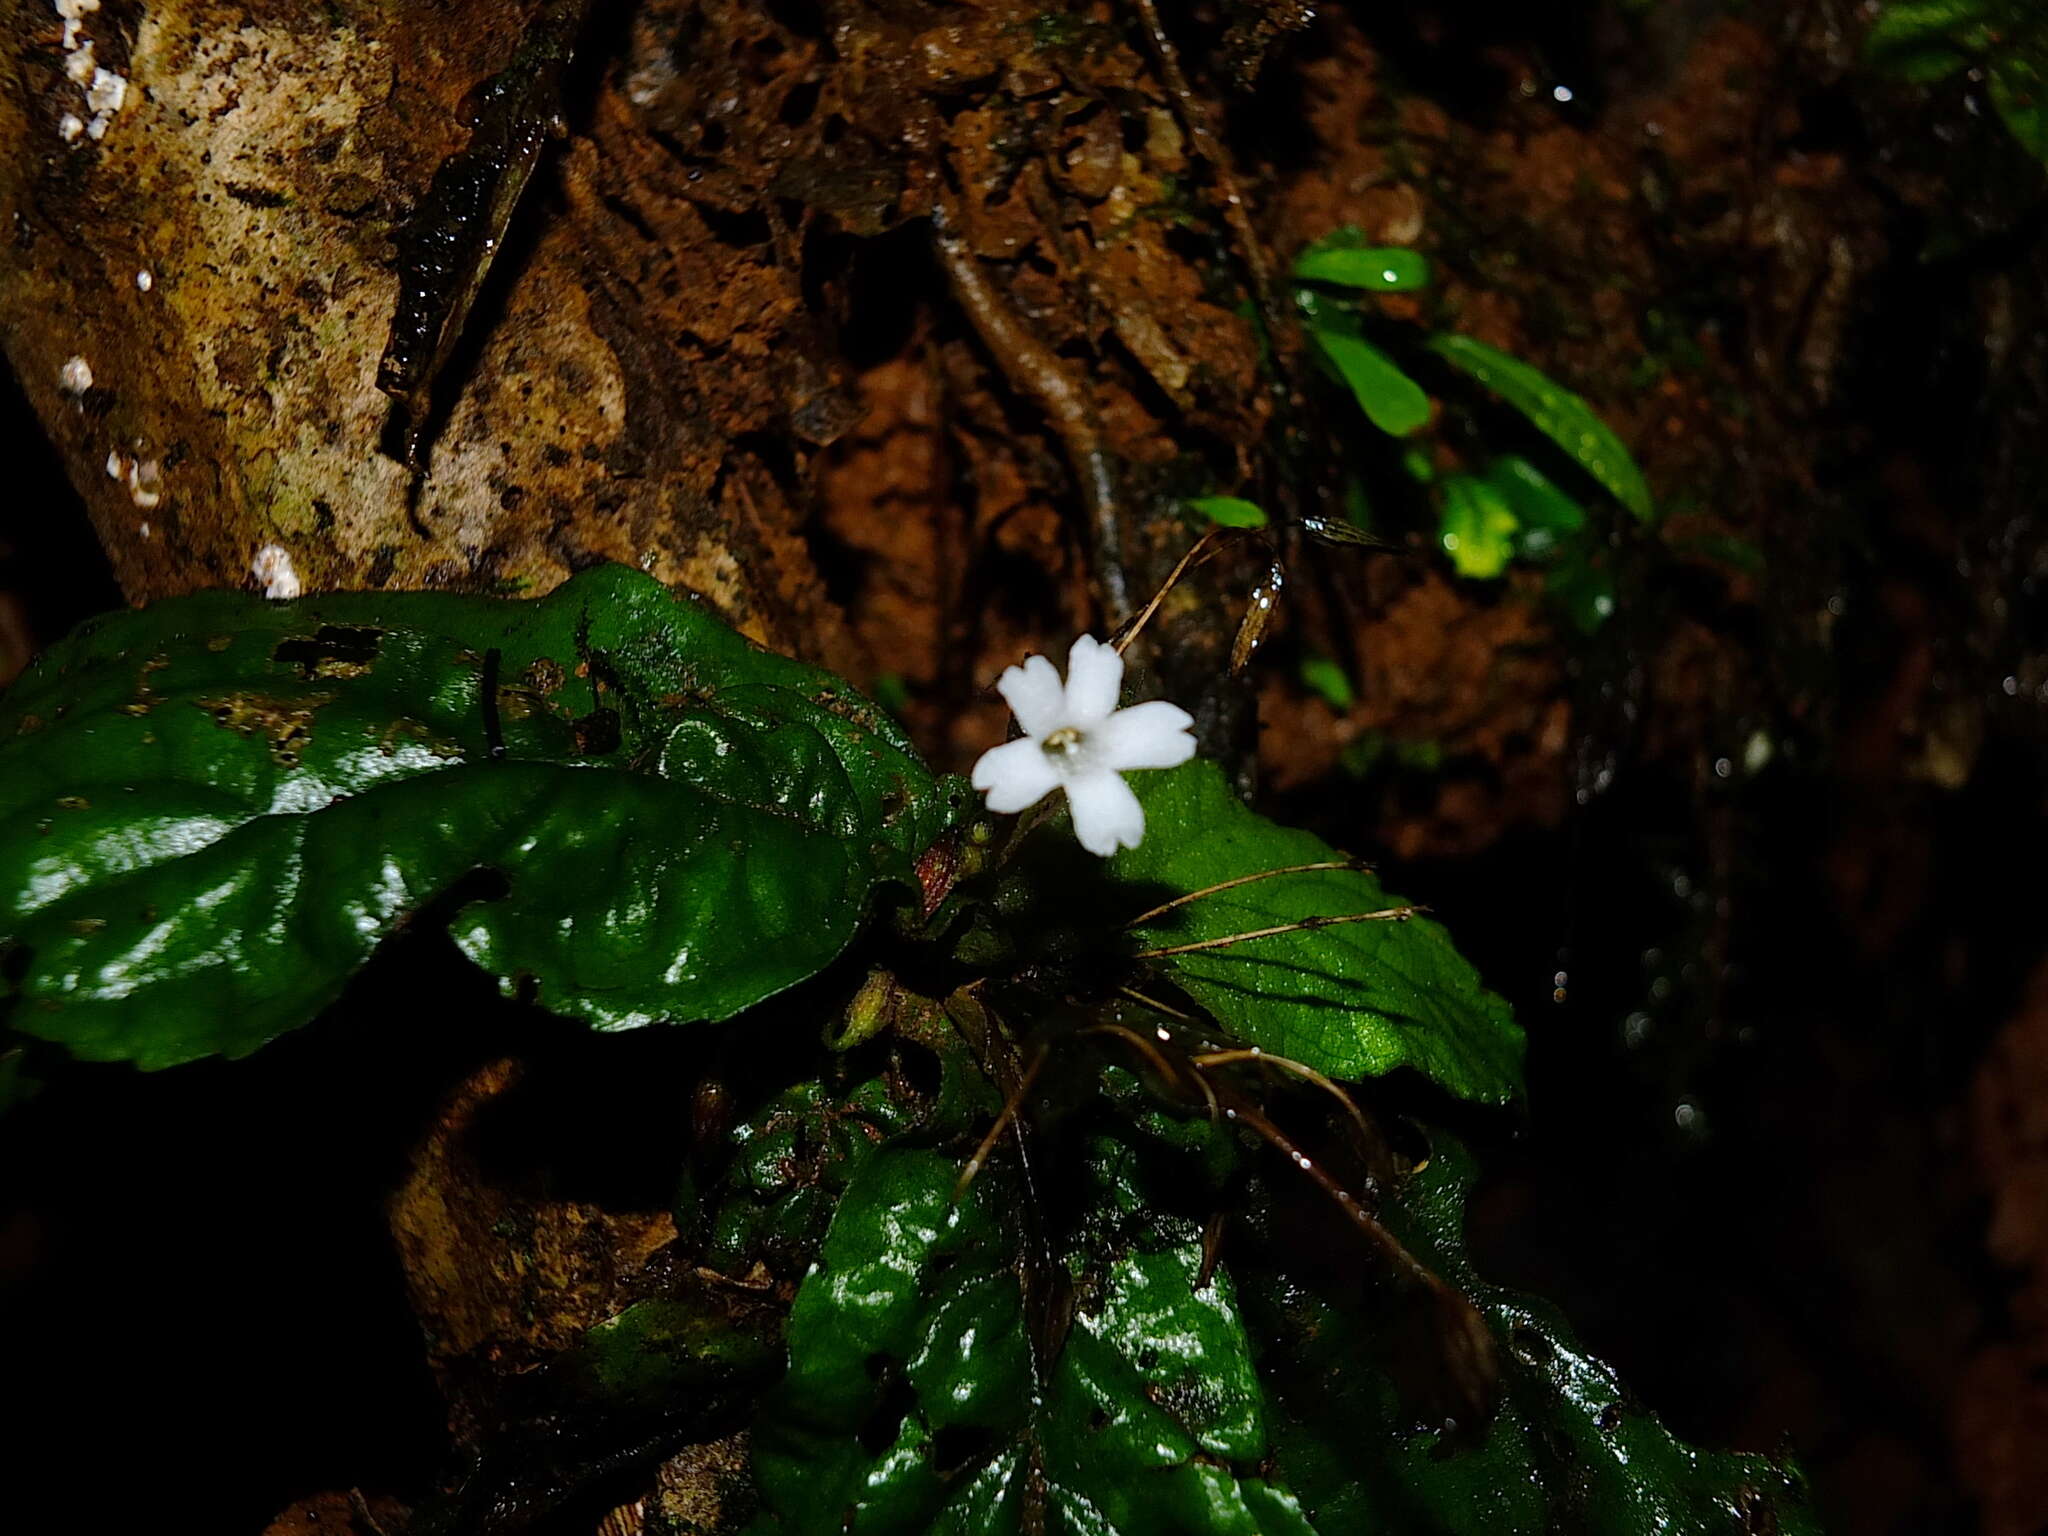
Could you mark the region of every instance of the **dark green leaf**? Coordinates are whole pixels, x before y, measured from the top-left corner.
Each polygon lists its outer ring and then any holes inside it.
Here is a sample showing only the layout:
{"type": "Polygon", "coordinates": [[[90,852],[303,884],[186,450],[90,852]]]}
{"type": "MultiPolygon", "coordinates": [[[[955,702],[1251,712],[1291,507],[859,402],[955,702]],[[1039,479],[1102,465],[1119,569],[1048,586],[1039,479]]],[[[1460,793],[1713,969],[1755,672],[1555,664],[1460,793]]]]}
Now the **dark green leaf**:
{"type": "Polygon", "coordinates": [[[2032,156],[2048,164],[2048,35],[2038,45],[2038,55],[2016,53],[1997,59],[1988,70],[1988,94],[2003,123],[2032,156]]]}
{"type": "Polygon", "coordinates": [[[1520,524],[1507,500],[1495,486],[1468,474],[1448,475],[1441,483],[1440,542],[1460,576],[1489,580],[1501,575],[1514,551],[1514,536],[1520,524]]]}
{"type": "Polygon", "coordinates": [[[1628,450],[1583,399],[1560,386],[1528,364],[1468,337],[1442,333],[1428,343],[1433,351],[1511,404],[1604,486],[1636,516],[1648,522],[1656,515],[1648,487],[1628,450]]]}
{"type": "MultiPolygon", "coordinates": [[[[1404,921],[1359,922],[1287,933],[1159,960],[1172,980],[1246,1043],[1305,1063],[1337,1079],[1354,1080],[1411,1067],[1463,1098],[1503,1103],[1520,1092],[1523,1037],[1504,1001],[1484,988],[1439,925],[1420,917],[1404,921]]],[[[1149,904],[1163,895],[1185,894],[1250,873],[1338,859],[1336,851],[1307,832],[1281,827],[1241,805],[1214,762],[1198,759],[1173,770],[1132,776],[1148,819],[1143,844],[1115,855],[1109,870],[1149,904]]],[[[1171,946],[1336,914],[1370,912],[1400,905],[1369,872],[1329,869],[1262,880],[1187,903],[1134,935],[1146,947],[1171,946]]]]}
{"type": "Polygon", "coordinates": [[[1592,635],[1614,614],[1617,598],[1609,553],[1592,538],[1581,536],[1562,542],[1544,574],[1545,594],[1557,604],[1581,634],[1592,635]]]}
{"type": "Polygon", "coordinates": [[[26,1054],[21,1047],[0,1050],[0,1115],[32,1098],[42,1085],[26,1066],[26,1054]]]}
{"type": "Polygon", "coordinates": [[[935,782],[890,720],[832,675],[756,649],[697,603],[625,567],[600,567],[534,603],[423,594],[339,594],[285,604],[210,593],[95,622],[55,649],[0,702],[0,934],[21,948],[14,1025],[91,1057],[159,1067],[214,1053],[241,1055],[316,1015],[385,936],[432,906],[470,957],[545,1006],[604,1028],[724,1018],[816,972],[849,942],[877,879],[909,880],[912,862],[964,803],[957,784],[935,782]],[[490,756],[491,717],[502,731],[505,760],[490,756]]]}
{"type": "Polygon", "coordinates": [[[1912,81],[1925,83],[1937,80],[1966,65],[1970,53],[1982,51],[1990,42],[1987,25],[1997,8],[1995,0],[1892,0],[1874,21],[1865,38],[1865,58],[1873,66],[1912,81]]]}
{"type": "Polygon", "coordinates": [[[1518,553],[1530,559],[1542,559],[1553,553],[1560,542],[1582,530],[1588,518],[1585,509],[1527,460],[1517,455],[1502,455],[1489,465],[1487,479],[1507,502],[1519,522],[1518,553]]]}
{"type": "Polygon", "coordinates": [[[1324,1536],[1363,1536],[1396,1530],[1407,1536],[1541,1536],[1566,1530],[1577,1536],[1635,1536],[1650,1531],[1811,1536],[1818,1530],[1798,1473],[1762,1456],[1696,1450],[1678,1441],[1627,1393],[1610,1368],[1584,1351],[1554,1308],[1482,1282],[1462,1250],[1462,1212],[1472,1176],[1469,1158],[1453,1139],[1438,1134],[1431,1158],[1382,1217],[1417,1257],[1472,1299],[1501,1343],[1503,1406],[1481,1444],[1461,1451],[1432,1429],[1415,1428],[1386,1376],[1361,1364],[1371,1357],[1370,1317],[1268,1271],[1247,1272],[1248,1314],[1270,1351],[1261,1359],[1278,1414],[1279,1468],[1324,1536]]]}
{"type": "Polygon", "coordinates": [[[988,1171],[962,1201],[952,1199],[959,1165],[930,1151],[885,1150],[866,1163],[842,1199],[816,1269],[803,1284],[790,1317],[790,1376],[767,1403],[755,1434],[755,1466],[765,1506],[760,1532],[987,1533],[1019,1531],[1027,1502],[1042,1499],[1050,1528],[1122,1536],[1314,1536],[1290,1496],[1235,1470],[1261,1462],[1269,1449],[1262,1403],[1230,1281],[1220,1275],[1199,1290],[1200,1232],[1191,1222],[1154,1216],[1135,1184],[1136,1159],[1122,1143],[1100,1140],[1090,1154],[1097,1204],[1062,1259],[1077,1298],[1073,1326],[1046,1379],[1041,1379],[1030,1350],[1013,1234],[988,1171]]]}
{"type": "Polygon", "coordinates": [[[1188,507],[1209,522],[1219,527],[1249,529],[1267,527],[1269,519],[1264,510],[1252,502],[1235,497],[1213,496],[1192,499],[1187,502],[1188,507]]]}
{"type": "Polygon", "coordinates": [[[1409,436],[1422,428],[1430,420],[1430,403],[1425,391],[1383,352],[1359,336],[1343,330],[1317,327],[1309,330],[1310,337],[1374,425],[1393,436],[1409,436]]]}

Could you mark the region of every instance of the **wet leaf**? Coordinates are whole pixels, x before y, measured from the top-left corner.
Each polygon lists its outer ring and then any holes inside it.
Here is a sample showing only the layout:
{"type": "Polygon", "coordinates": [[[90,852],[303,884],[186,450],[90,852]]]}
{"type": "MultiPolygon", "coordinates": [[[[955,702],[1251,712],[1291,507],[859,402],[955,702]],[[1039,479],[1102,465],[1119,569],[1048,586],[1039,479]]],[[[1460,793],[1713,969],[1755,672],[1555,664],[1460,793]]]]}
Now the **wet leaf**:
{"type": "Polygon", "coordinates": [[[1323,1536],[1360,1536],[1394,1530],[1426,1536],[1485,1531],[1490,1536],[1540,1536],[1563,1530],[1579,1536],[1634,1536],[1651,1530],[1706,1536],[1816,1536],[1818,1528],[1799,1474],[1765,1456],[1698,1450],[1681,1443],[1629,1395],[1610,1367],[1585,1352],[1554,1307],[1483,1282],[1462,1249],[1463,1208],[1474,1175],[1469,1157],[1450,1136],[1435,1134],[1433,1154],[1381,1216],[1417,1257],[1472,1298],[1499,1341],[1504,1391],[1499,1413],[1478,1445],[1462,1449],[1457,1437],[1411,1423],[1388,1376],[1361,1363],[1372,1355],[1369,1309],[1343,1305],[1270,1269],[1244,1271],[1247,1315],[1268,1352],[1261,1356],[1276,1417],[1277,1467],[1323,1536]]]}
{"type": "Polygon", "coordinates": [[[1297,280],[1321,282],[1369,291],[1402,292],[1428,287],[1432,277],[1427,258],[1408,248],[1367,245],[1360,230],[1347,226],[1311,244],[1300,253],[1293,264],[1292,274],[1297,280]]]}
{"type": "Polygon", "coordinates": [[[1638,518],[1653,521],[1656,512],[1643,474],[1622,442],[1580,397],[1558,385],[1532,366],[1469,337],[1442,333],[1429,341],[1430,349],[1501,397],[1582,466],[1638,518]]]}
{"type": "Polygon", "coordinates": [[[1027,1506],[1042,1504],[1047,1528],[1140,1536],[1313,1536],[1290,1495],[1244,1474],[1269,1451],[1264,1408],[1230,1280],[1222,1275],[1197,1290],[1202,1248],[1195,1223],[1155,1215],[1136,1183],[1136,1157],[1119,1141],[1101,1139],[1090,1149],[1091,1211],[1056,1262],[1074,1286],[1075,1317],[1062,1349],[1042,1374],[1030,1349],[1014,1226],[1017,1207],[989,1171],[956,1203],[957,1163],[929,1150],[888,1149],[867,1162],[841,1201],[815,1271],[803,1282],[790,1316],[790,1375],[765,1405],[753,1439],[764,1510],[755,1532],[986,1533],[1023,1530],[1027,1506]]]}
{"type": "Polygon", "coordinates": [[[1362,410],[1377,428],[1393,436],[1410,436],[1429,423],[1431,410],[1427,393],[1381,350],[1359,336],[1337,328],[1311,327],[1309,335],[1340,379],[1349,387],[1362,410]]]}
{"type": "Polygon", "coordinates": [[[1514,551],[1514,536],[1520,524],[1507,500],[1494,485],[1469,475],[1448,475],[1441,483],[1442,505],[1438,538],[1460,576],[1490,580],[1501,575],[1514,551]]]}
{"type": "MultiPolygon", "coordinates": [[[[1157,960],[1174,982],[1245,1043],[1299,1060],[1337,1079],[1355,1080],[1410,1067],[1462,1098],[1504,1103],[1521,1092],[1522,1034],[1504,1000],[1487,990],[1438,924],[1417,916],[1406,921],[1358,922],[1281,934],[1157,960]]],[[[1148,822],[1141,846],[1119,852],[1110,863],[1112,877],[1133,887],[1133,908],[1257,872],[1341,858],[1313,834],[1279,826],[1241,805],[1214,762],[1198,759],[1173,770],[1133,776],[1148,822]]],[[[1369,872],[1325,869],[1263,880],[1189,902],[1133,934],[1143,948],[1173,946],[1311,919],[1400,906],[1369,872]]]]}
{"type": "Polygon", "coordinates": [[[965,803],[956,783],[935,781],[888,718],[832,675],[756,649],[697,603],[625,567],[602,567],[531,603],[430,594],[343,594],[279,605],[233,594],[204,594],[97,621],[56,648],[0,701],[0,934],[16,945],[14,1026],[88,1056],[160,1067],[215,1053],[240,1056],[316,1015],[387,935],[430,912],[506,989],[600,1028],[724,1018],[815,973],[850,941],[877,880],[909,880],[912,859],[965,803]]]}

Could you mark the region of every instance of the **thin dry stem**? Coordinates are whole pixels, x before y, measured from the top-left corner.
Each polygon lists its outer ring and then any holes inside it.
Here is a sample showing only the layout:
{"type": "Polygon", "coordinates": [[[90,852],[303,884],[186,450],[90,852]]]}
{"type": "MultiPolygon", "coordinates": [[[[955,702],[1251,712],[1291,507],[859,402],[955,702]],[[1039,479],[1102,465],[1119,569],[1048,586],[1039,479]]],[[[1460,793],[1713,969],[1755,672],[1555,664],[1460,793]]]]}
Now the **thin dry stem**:
{"type": "Polygon", "coordinates": [[[1222,529],[1212,528],[1205,531],[1182,557],[1142,610],[1120,629],[1110,642],[1112,648],[1121,655],[1149,621],[1166,597],[1186,572],[1195,565],[1212,558],[1221,548],[1222,529]]]}
{"type": "Polygon", "coordinates": [[[1187,903],[1245,885],[1281,876],[1309,872],[1336,870],[1366,871],[1373,867],[1368,863],[1355,858],[1307,863],[1262,871],[1228,880],[1176,897],[1126,921],[1122,926],[1126,930],[1138,927],[1187,903]]]}
{"type": "Polygon", "coordinates": [[[1403,906],[1364,913],[1319,916],[1194,942],[1139,951],[1130,958],[1144,960],[1217,949],[1260,938],[1366,921],[1403,921],[1427,909],[1417,906],[1403,906]]]}
{"type": "Polygon", "coordinates": [[[1294,1059],[1252,1048],[1212,1052],[1190,1057],[1192,1064],[1199,1069],[1243,1062],[1265,1064],[1293,1074],[1323,1090],[1340,1104],[1368,1145],[1374,1140],[1372,1129],[1363,1112],[1339,1084],[1315,1069],[1294,1059]]]}
{"type": "Polygon", "coordinates": [[[963,1197],[984,1166],[1003,1133],[1015,1119],[1048,1055],[1047,1048],[1041,1045],[1024,1067],[1016,1084],[989,1130],[962,1168],[951,1198],[956,1202],[963,1197]]]}

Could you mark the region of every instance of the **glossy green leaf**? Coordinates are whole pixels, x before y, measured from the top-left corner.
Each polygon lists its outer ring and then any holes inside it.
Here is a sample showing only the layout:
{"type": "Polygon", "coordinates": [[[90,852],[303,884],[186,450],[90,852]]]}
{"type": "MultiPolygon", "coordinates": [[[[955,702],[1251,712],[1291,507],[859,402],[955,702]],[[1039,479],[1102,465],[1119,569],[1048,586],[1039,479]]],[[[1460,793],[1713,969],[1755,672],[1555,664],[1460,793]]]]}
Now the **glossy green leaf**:
{"type": "Polygon", "coordinates": [[[88,1056],[159,1067],[211,1054],[241,1055],[318,1014],[387,935],[426,912],[513,992],[601,1028],[724,1018],[817,972],[850,941],[877,880],[909,880],[912,860],[966,803],[957,781],[935,781],[889,719],[831,674],[758,650],[693,601],[625,567],[598,567],[533,603],[426,594],[339,594],[283,604],[210,593],[96,621],[56,648],[0,701],[0,935],[16,947],[13,1025],[88,1056]],[[505,755],[490,752],[494,717],[505,755]]]}
{"type": "Polygon", "coordinates": [[[1377,428],[1393,436],[1410,436],[1429,423],[1431,410],[1428,396],[1416,382],[1378,348],[1357,335],[1335,328],[1313,327],[1308,334],[1339,378],[1349,387],[1362,410],[1377,428]]]}
{"type": "Polygon", "coordinates": [[[1643,475],[1623,443],[1580,397],[1558,385],[1530,365],[1471,338],[1442,333],[1429,341],[1431,350],[1482,384],[1523,414],[1638,517],[1648,522],[1656,516],[1654,506],[1643,475]]]}
{"type": "Polygon", "coordinates": [[[1402,292],[1428,287],[1432,273],[1427,258],[1408,248],[1367,245],[1360,230],[1347,226],[1309,245],[1296,257],[1291,274],[1298,280],[1320,282],[1369,291],[1402,292]]]}
{"type": "Polygon", "coordinates": [[[1518,521],[1517,552],[1526,558],[1541,560],[1554,552],[1561,541],[1579,532],[1587,522],[1586,509],[1527,460],[1517,455],[1502,455],[1489,465],[1486,479],[1508,503],[1518,521]]]}
{"type": "Polygon", "coordinates": [[[1190,499],[1187,503],[1188,507],[1213,525],[1227,528],[1254,529],[1268,526],[1269,520],[1265,511],[1253,502],[1223,495],[1190,499]]]}
{"type": "Polygon", "coordinates": [[[1515,550],[1515,536],[1520,524],[1508,501],[1494,485],[1470,475],[1458,474],[1445,477],[1440,486],[1442,501],[1438,538],[1460,576],[1476,579],[1493,579],[1502,574],[1515,550]]]}
{"type": "Polygon", "coordinates": [[[1195,1223],[1156,1215],[1136,1185],[1136,1158],[1121,1142],[1101,1139],[1090,1152],[1095,1212],[1057,1260],[1071,1276],[1076,1310],[1062,1350],[1043,1377],[1032,1356],[1019,1276],[1016,1233],[990,1170],[957,1202],[958,1163],[926,1150],[886,1149],[867,1162],[843,1196],[816,1268],[800,1289],[790,1317],[790,1375],[768,1400],[754,1434],[754,1464],[765,1507],[756,1532],[991,1533],[1020,1531],[1027,1502],[1042,1500],[1049,1528],[1117,1536],[1314,1536],[1291,1496],[1244,1473],[1269,1452],[1263,1404],[1230,1280],[1220,1275],[1198,1290],[1201,1244],[1195,1223]]]}
{"type": "MultiPolygon", "coordinates": [[[[1462,1098],[1503,1103],[1520,1093],[1523,1037],[1505,1001],[1485,989],[1439,925],[1418,916],[1405,921],[1356,922],[1279,934],[1155,961],[1178,986],[1246,1043],[1305,1063],[1336,1079],[1356,1080],[1410,1067],[1462,1098]]],[[[1310,833],[1279,826],[1241,805],[1214,762],[1198,759],[1173,770],[1132,776],[1148,820],[1145,839],[1110,860],[1111,877],[1131,886],[1136,908],[1261,871],[1335,860],[1341,855],[1310,833]]],[[[1401,905],[1369,872],[1344,869],[1292,874],[1250,883],[1187,903],[1134,934],[1143,948],[1173,946],[1338,914],[1371,912],[1401,905]]]]}
{"type": "Polygon", "coordinates": [[[1473,1300],[1498,1339],[1503,1376],[1501,1410],[1479,1445],[1463,1450],[1432,1429],[1415,1427],[1386,1375],[1370,1367],[1372,1318],[1269,1270],[1246,1272],[1247,1313],[1269,1351],[1262,1359],[1279,1421],[1277,1471],[1294,1488],[1322,1536],[1460,1536],[1479,1531],[1491,1536],[1634,1536],[1656,1530],[1693,1536],[1816,1536],[1818,1527],[1797,1472],[1763,1456],[1698,1450],[1681,1443],[1629,1396],[1611,1368],[1585,1351],[1554,1308],[1481,1281],[1462,1249],[1462,1214],[1473,1173],[1468,1156],[1449,1136],[1436,1135],[1431,1158],[1382,1216],[1417,1257],[1473,1300]]]}

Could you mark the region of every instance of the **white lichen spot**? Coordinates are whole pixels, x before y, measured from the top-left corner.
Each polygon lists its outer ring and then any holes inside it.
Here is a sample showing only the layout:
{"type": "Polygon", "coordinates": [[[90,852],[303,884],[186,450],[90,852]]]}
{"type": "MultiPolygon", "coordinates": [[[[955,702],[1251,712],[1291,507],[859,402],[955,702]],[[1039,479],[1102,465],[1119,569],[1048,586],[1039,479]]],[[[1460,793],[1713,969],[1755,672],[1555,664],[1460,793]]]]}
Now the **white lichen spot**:
{"type": "Polygon", "coordinates": [[[91,368],[82,356],[72,356],[61,366],[59,380],[60,386],[64,391],[73,395],[82,395],[93,386],[93,374],[91,368]]]}
{"type": "Polygon", "coordinates": [[[261,548],[251,562],[251,574],[262,587],[264,597],[274,600],[289,600],[298,598],[304,590],[290,554],[282,545],[271,543],[261,548]]]}
{"type": "Polygon", "coordinates": [[[126,477],[133,505],[141,509],[152,509],[161,502],[161,460],[149,459],[133,463],[126,477]]]}
{"type": "Polygon", "coordinates": [[[141,538],[146,541],[152,537],[152,526],[148,521],[144,521],[139,524],[138,532],[141,538]]]}
{"type": "Polygon", "coordinates": [[[86,95],[86,105],[97,115],[102,114],[109,115],[120,110],[125,103],[128,87],[126,78],[115,72],[101,67],[94,70],[86,95]]]}
{"type": "Polygon", "coordinates": [[[135,281],[138,290],[145,293],[151,291],[154,281],[152,273],[146,269],[137,270],[135,281]]]}
{"type": "Polygon", "coordinates": [[[114,115],[124,107],[128,89],[128,79],[98,63],[93,40],[83,34],[83,18],[100,10],[99,0],[53,0],[55,10],[62,21],[62,41],[66,77],[83,89],[89,120],[74,112],[66,112],[59,121],[59,133],[66,143],[75,143],[82,137],[95,141],[103,138],[114,115]]]}
{"type": "Polygon", "coordinates": [[[114,450],[109,453],[104,466],[109,478],[126,484],[133,504],[140,509],[152,509],[161,503],[162,464],[160,459],[138,459],[114,450]]]}

